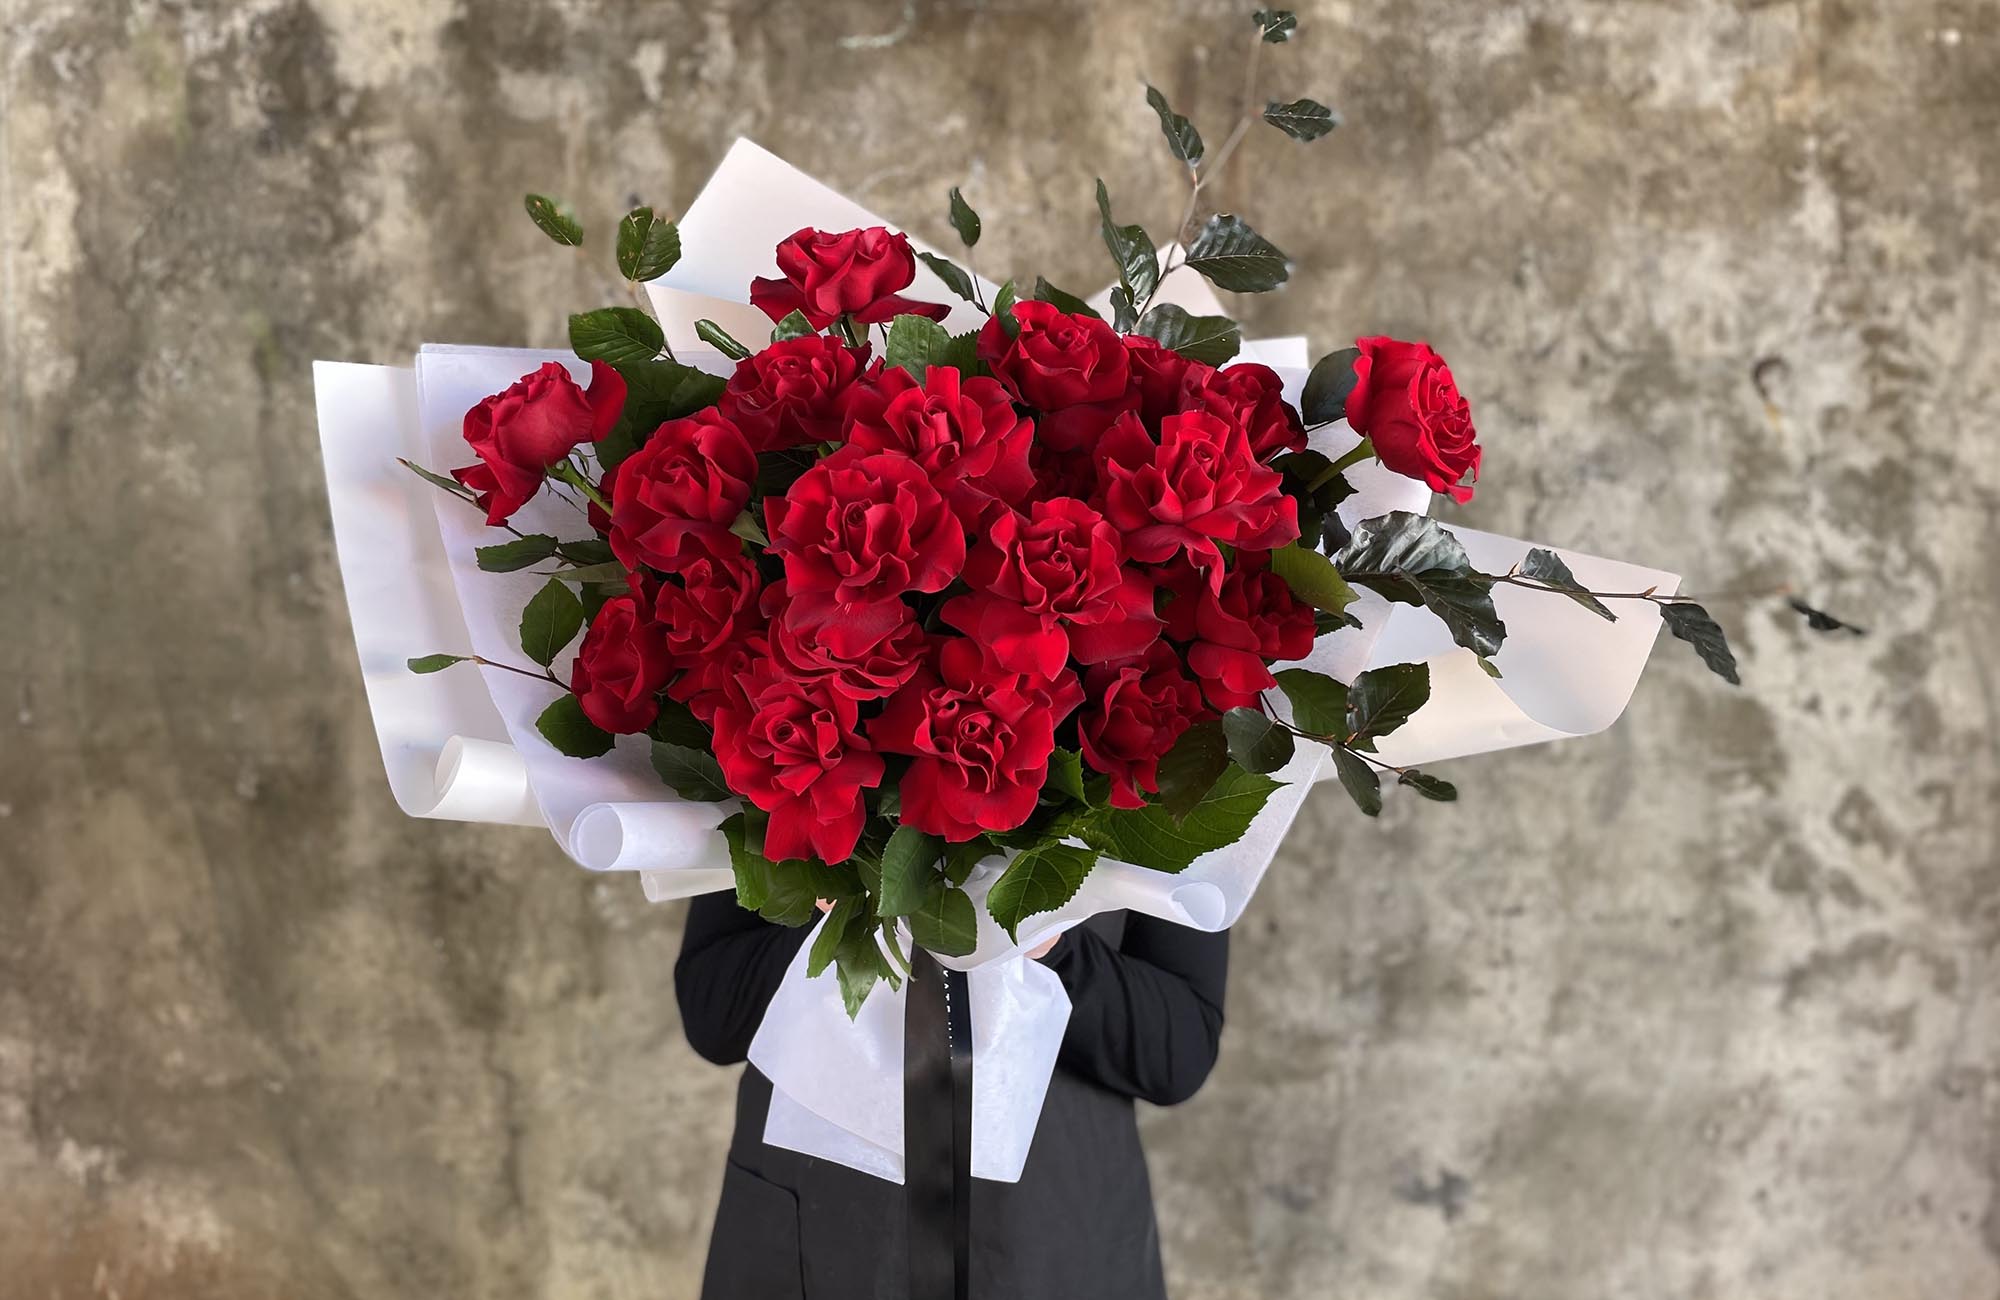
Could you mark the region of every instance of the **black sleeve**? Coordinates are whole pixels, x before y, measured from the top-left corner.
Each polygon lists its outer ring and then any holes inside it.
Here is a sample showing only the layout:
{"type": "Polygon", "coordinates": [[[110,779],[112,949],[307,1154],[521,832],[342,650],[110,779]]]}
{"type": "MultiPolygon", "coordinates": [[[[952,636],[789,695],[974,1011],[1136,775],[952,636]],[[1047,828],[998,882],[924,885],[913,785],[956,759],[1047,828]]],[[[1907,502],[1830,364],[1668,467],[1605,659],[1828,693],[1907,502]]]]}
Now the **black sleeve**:
{"type": "Polygon", "coordinates": [[[1187,1101],[1200,1088],[1217,1059],[1222,1025],[1228,949],[1228,932],[1208,933],[1135,913],[1128,918],[1122,943],[1116,947],[1082,926],[1068,931],[1044,960],[1062,979],[1073,1006],[1058,1061],[1066,1068],[1116,1092],[1163,1106],[1187,1101]]]}
{"type": "Polygon", "coordinates": [[[811,928],[778,926],[739,906],[732,890],[697,896],[690,902],[680,954],[674,968],[675,991],[687,1040],[697,1053],[713,1063],[726,1065],[744,1062],[753,1037],[788,966],[811,928]]]}

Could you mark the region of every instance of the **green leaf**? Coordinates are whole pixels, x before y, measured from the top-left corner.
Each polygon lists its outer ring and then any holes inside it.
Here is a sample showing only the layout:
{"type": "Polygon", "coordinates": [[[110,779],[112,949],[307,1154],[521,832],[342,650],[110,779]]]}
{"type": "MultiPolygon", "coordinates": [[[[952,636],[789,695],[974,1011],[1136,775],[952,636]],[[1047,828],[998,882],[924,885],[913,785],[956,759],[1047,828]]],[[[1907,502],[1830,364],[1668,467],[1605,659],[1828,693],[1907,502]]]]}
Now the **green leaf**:
{"type": "Polygon", "coordinates": [[[1162,303],[1149,309],[1137,323],[1135,332],[1153,338],[1184,357],[1216,366],[1222,365],[1237,355],[1242,341],[1240,328],[1234,321],[1222,316],[1193,316],[1177,305],[1162,303]]]}
{"type": "Polygon", "coordinates": [[[1417,769],[1408,769],[1401,774],[1398,784],[1412,788],[1424,798],[1440,802],[1452,802],[1457,800],[1458,792],[1452,783],[1429,775],[1417,769]]]}
{"type": "Polygon", "coordinates": [[[1529,551],[1519,567],[1520,576],[1547,583],[1580,605],[1608,621],[1617,622],[1617,616],[1577,581],[1565,562],[1555,552],[1542,548],[1534,548],[1529,551]]]}
{"type": "Polygon", "coordinates": [[[1060,908],[1070,901],[1099,856],[1094,850],[1058,843],[1033,848],[1018,855],[995,883],[987,898],[988,911],[1012,939],[1018,941],[1017,928],[1028,917],[1060,908]]]}
{"type": "Polygon", "coordinates": [[[616,258],[620,271],[628,280],[644,282],[658,278],[678,262],[682,252],[679,232],[675,223],[655,216],[651,208],[642,206],[631,211],[621,220],[616,241],[616,258]]]}
{"type": "Polygon", "coordinates": [[[1478,656],[1477,661],[1480,667],[1489,678],[1499,680],[1503,678],[1501,670],[1489,659],[1483,656],[1478,656]]]}
{"type": "Polygon", "coordinates": [[[524,569],[555,556],[558,545],[557,539],[551,535],[533,534],[502,544],[476,548],[475,553],[478,568],[488,572],[512,572],[524,569]]]}
{"type": "Polygon", "coordinates": [[[407,459],[399,457],[397,462],[430,484],[460,499],[470,501],[474,499],[473,494],[455,480],[422,467],[407,459]]]}
{"type": "Polygon", "coordinates": [[[1733,685],[1740,685],[1737,665],[1722,629],[1702,606],[1693,602],[1674,600],[1660,605],[1661,614],[1673,636],[1692,644],[1706,666],[1733,685]]]}
{"type": "Polygon", "coordinates": [[[556,554],[576,567],[589,567],[612,562],[615,556],[607,541],[599,538],[592,538],[583,540],[559,543],[556,554]]]}
{"type": "Polygon", "coordinates": [[[1199,165],[1204,155],[1204,145],[1200,135],[1187,118],[1174,112],[1160,91],[1148,84],[1145,97],[1159,118],[1162,130],[1175,157],[1192,168],[1199,165]]]}
{"type": "Polygon", "coordinates": [[[922,833],[909,825],[898,826],[890,837],[882,857],[882,884],[877,900],[877,913],[884,918],[907,915],[921,907],[932,882],[938,878],[935,869],[945,848],[942,838],[922,833]]]}
{"type": "Polygon", "coordinates": [[[1137,225],[1117,226],[1114,221],[1108,193],[1101,179],[1096,182],[1096,198],[1101,217],[1101,235],[1118,268],[1120,285],[1125,294],[1122,304],[1114,293],[1114,304],[1122,306],[1116,326],[1122,333],[1130,330],[1133,321],[1128,319],[1139,304],[1150,298],[1160,280],[1157,249],[1142,227],[1137,225]]]}
{"type": "Polygon", "coordinates": [[[1332,560],[1292,542],[1270,554],[1270,570],[1286,581],[1295,596],[1316,608],[1338,615],[1358,597],[1332,560]]]}
{"type": "Polygon", "coordinates": [[[1348,582],[1370,588],[1389,599],[1429,609],[1445,623],[1456,643],[1483,657],[1496,653],[1505,638],[1505,627],[1492,603],[1492,580],[1473,571],[1461,543],[1433,519],[1400,510],[1356,525],[1351,541],[1334,562],[1348,582]]]}
{"type": "Polygon", "coordinates": [[[949,221],[965,246],[970,248],[976,245],[981,233],[981,223],[977,214],[963,198],[959,188],[955,186],[949,190],[949,221]]]}
{"type": "Polygon", "coordinates": [[[642,445],[663,422],[684,417],[714,404],[728,381],[723,377],[711,375],[671,359],[663,358],[616,366],[627,384],[626,402],[618,422],[608,436],[594,445],[598,456],[606,469],[613,468],[642,445]]]}
{"type": "Polygon", "coordinates": [[[1288,278],[1287,260],[1284,254],[1234,214],[1215,214],[1203,227],[1186,253],[1186,264],[1203,275],[1219,288],[1240,292],[1261,292],[1274,289],[1288,278]]]}
{"type": "Polygon", "coordinates": [[[573,758],[594,758],[610,751],[615,743],[615,736],[599,728],[584,714],[576,697],[566,691],[537,717],[536,729],[558,752],[573,758]]]}
{"type": "Polygon", "coordinates": [[[1000,853],[1002,849],[988,836],[982,834],[969,841],[947,845],[944,862],[944,874],[952,884],[962,886],[979,863],[1000,853]]]}
{"type": "Polygon", "coordinates": [[[654,740],[651,754],[652,765],[665,783],[684,799],[697,802],[721,802],[736,796],[728,787],[718,762],[708,750],[654,740]]]}
{"type": "Polygon", "coordinates": [[[1341,682],[1315,671],[1302,668],[1291,668],[1274,673],[1276,680],[1292,704],[1294,721],[1300,729],[1325,737],[1345,735],[1349,688],[1341,682]]]}
{"type": "Polygon", "coordinates": [[[951,336],[940,324],[918,315],[905,314],[895,317],[889,325],[884,355],[888,366],[903,368],[921,384],[929,366],[951,347],[951,336]]]}
{"type": "Polygon", "coordinates": [[[410,672],[417,674],[429,674],[437,672],[458,663],[473,661],[475,657],[440,653],[408,659],[405,664],[410,672]]]}
{"type": "Polygon", "coordinates": [[[659,711],[653,724],[647,731],[648,736],[655,741],[708,753],[712,752],[713,738],[711,730],[697,719],[686,704],[663,696],[659,704],[659,711]]]}
{"type": "Polygon", "coordinates": [[[1001,319],[1010,336],[1018,334],[1019,326],[1013,318],[1013,309],[1019,299],[1015,282],[1010,279],[999,287],[991,313],[1001,319]]]}
{"type": "Polygon", "coordinates": [[[941,878],[936,878],[920,907],[909,914],[908,921],[913,941],[924,949],[946,956],[959,957],[970,955],[977,948],[977,912],[972,899],[961,889],[955,888],[941,878]]]}
{"type": "Polygon", "coordinates": [[[542,195],[528,194],[525,198],[525,208],[533,223],[546,235],[559,244],[567,246],[580,246],[583,240],[583,231],[576,219],[555,200],[542,195]]]}
{"type": "Polygon", "coordinates": [[[1154,806],[1138,810],[1110,810],[1099,814],[1082,828],[1083,837],[1096,848],[1117,859],[1170,873],[1183,871],[1201,855],[1239,840],[1280,783],[1264,775],[1248,773],[1232,763],[1183,817],[1177,819],[1164,807],[1154,806]]]}
{"type": "Polygon", "coordinates": [[[1269,773],[1281,768],[1292,759],[1296,746],[1291,733],[1257,709],[1239,707],[1228,710],[1222,718],[1222,726],[1227,739],[1231,758],[1246,772],[1269,773]]]}
{"type": "Polygon", "coordinates": [[[1339,116],[1326,106],[1310,99],[1302,98],[1286,103],[1270,101],[1263,113],[1263,119],[1295,140],[1309,142],[1325,136],[1341,123],[1339,116]]]}
{"type": "Polygon", "coordinates": [[[1808,629],[1821,634],[1845,632],[1852,636],[1867,636],[1866,629],[1810,605],[1796,597],[1787,597],[1787,604],[1790,609],[1804,618],[1808,629]]]}
{"type": "Polygon", "coordinates": [[[1229,764],[1229,744],[1220,721],[1210,720],[1189,727],[1159,761],[1156,776],[1161,807],[1177,822],[1185,818],[1210,791],[1229,764]]]}
{"type": "Polygon", "coordinates": [[[754,513],[747,509],[740,513],[732,523],[729,530],[732,534],[758,547],[768,547],[768,539],[754,513]]]}
{"type": "Polygon", "coordinates": [[[1389,734],[1406,722],[1430,698],[1430,677],[1428,665],[1423,662],[1393,665],[1367,671],[1357,676],[1347,692],[1348,704],[1345,726],[1349,746],[1373,750],[1372,741],[1389,734]]]}
{"type": "Polygon", "coordinates": [[[956,295],[969,302],[978,303],[978,297],[972,277],[963,269],[943,257],[926,252],[921,252],[916,255],[956,295]]]}
{"type": "Polygon", "coordinates": [[[1094,319],[1102,319],[1101,315],[1081,299],[1052,285],[1045,279],[1038,276],[1031,294],[1031,299],[1050,303],[1066,314],[1085,316],[1094,319]]]}
{"type": "Polygon", "coordinates": [[[619,368],[646,363],[658,355],[664,346],[664,335],[658,323],[645,312],[635,307],[609,307],[572,315],[569,319],[569,336],[572,349],[583,360],[600,360],[619,368]]]}
{"type": "Polygon", "coordinates": [[[833,962],[850,926],[862,908],[860,900],[844,899],[835,903],[816,932],[808,955],[807,974],[809,978],[817,978],[833,962]]]}
{"type": "Polygon", "coordinates": [[[1347,399],[1359,380],[1353,365],[1361,355],[1358,348],[1348,348],[1325,355],[1313,366],[1302,392],[1300,407],[1303,418],[1309,424],[1323,424],[1345,419],[1347,399]]]}
{"type": "Polygon", "coordinates": [[[851,926],[835,956],[835,967],[845,1010],[852,1020],[857,1015],[877,981],[888,980],[893,986],[896,978],[875,938],[875,929],[871,926],[851,926]]]}
{"type": "Polygon", "coordinates": [[[1297,19],[1294,12],[1283,10],[1261,10],[1253,13],[1253,21],[1260,27],[1263,40],[1268,43],[1281,43],[1289,41],[1297,26],[1297,19]]]}
{"type": "Polygon", "coordinates": [[[1371,817],[1379,815],[1382,806],[1379,777],[1372,766],[1356,754],[1344,748],[1337,748],[1332,752],[1340,783],[1363,813],[1371,817]]]}
{"type": "Polygon", "coordinates": [[[554,571],[552,576],[554,580],[577,583],[581,585],[610,582],[624,583],[629,574],[622,563],[615,560],[605,563],[565,568],[554,571]]]}
{"type": "Polygon", "coordinates": [[[735,339],[714,322],[706,319],[698,319],[694,327],[697,336],[733,360],[743,360],[751,355],[750,350],[735,339]]]}
{"type": "Polygon", "coordinates": [[[535,662],[547,667],[584,625],[583,609],[578,598],[560,579],[551,578],[525,607],[519,625],[520,641],[524,652],[535,662]]]}
{"type": "Polygon", "coordinates": [[[802,311],[795,309],[775,324],[771,334],[771,342],[779,342],[817,332],[802,311]]]}
{"type": "MultiPolygon", "coordinates": [[[[807,923],[815,913],[824,869],[802,860],[773,862],[761,853],[762,829],[753,829],[749,811],[734,814],[719,825],[730,851],[739,904],[775,923],[796,927],[807,923]]],[[[763,814],[758,814],[757,826],[761,828],[763,814]]]]}
{"type": "Polygon", "coordinates": [[[1084,777],[1081,757],[1078,752],[1058,747],[1051,753],[1048,765],[1048,774],[1044,784],[1044,791],[1052,790],[1086,804],[1090,801],[1084,787],[1084,777]]]}

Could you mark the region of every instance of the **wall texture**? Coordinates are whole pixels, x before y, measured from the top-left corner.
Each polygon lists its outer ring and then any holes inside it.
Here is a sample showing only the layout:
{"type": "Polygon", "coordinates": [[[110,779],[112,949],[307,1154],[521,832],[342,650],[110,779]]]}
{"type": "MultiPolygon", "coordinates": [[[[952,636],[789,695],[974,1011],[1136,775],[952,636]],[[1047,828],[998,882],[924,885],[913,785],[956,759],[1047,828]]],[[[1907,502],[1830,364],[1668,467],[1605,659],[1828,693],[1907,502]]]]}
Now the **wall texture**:
{"type": "MultiPolygon", "coordinates": [[[[1768,600],[1718,602],[1747,666],[1733,693],[1672,646],[1609,735],[1455,766],[1459,806],[1393,806],[1372,824],[1324,790],[1241,927],[1224,1063],[1199,1100],[1146,1118],[1176,1293],[1196,1299],[2000,1296],[1996,683],[2000,356],[2000,6],[1989,0],[1695,0],[1643,3],[1322,0],[1270,62],[1269,89],[1333,102],[1349,124],[1311,149],[1259,128],[1221,192],[1301,263],[1287,292],[1241,305],[1256,332],[1427,334],[1453,359],[1486,433],[1489,480],[1464,522],[1681,568],[1705,592],[1798,587],[1874,630],[1817,644],[1768,600]]],[[[613,0],[0,0],[0,1229],[0,1292],[27,1297],[691,1297],[720,1168],[732,1081],[684,1048],[668,990],[681,910],[568,868],[537,834],[405,821],[387,796],[353,663],[317,468],[309,360],[399,360],[423,339],[555,344],[567,310],[611,298],[608,258],[557,251],[520,214],[526,189],[566,195],[601,232],[629,201],[684,205],[733,135],[747,133],[934,239],[955,181],[986,216],[980,262],[1088,289],[1108,278],[1089,201],[1093,174],[1160,230],[1179,212],[1178,181],[1139,94],[1144,75],[1219,136],[1238,97],[1247,21],[1231,4],[626,4],[613,0]]]]}

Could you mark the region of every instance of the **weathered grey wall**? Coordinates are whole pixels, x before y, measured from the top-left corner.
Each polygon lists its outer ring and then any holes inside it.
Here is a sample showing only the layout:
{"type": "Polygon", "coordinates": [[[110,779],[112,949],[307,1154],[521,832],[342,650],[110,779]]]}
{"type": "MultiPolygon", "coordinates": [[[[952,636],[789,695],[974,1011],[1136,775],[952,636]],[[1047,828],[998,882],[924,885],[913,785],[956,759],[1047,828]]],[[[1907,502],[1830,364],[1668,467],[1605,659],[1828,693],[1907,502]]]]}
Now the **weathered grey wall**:
{"type": "MultiPolygon", "coordinates": [[[[2000,1295],[1995,694],[2000,146],[2000,7],[1988,0],[1697,0],[1645,3],[1324,0],[1272,60],[1271,88],[1336,103],[1350,124],[1310,149],[1259,128],[1223,194],[1301,262],[1286,293],[1241,308],[1259,332],[1428,334],[1476,397],[1490,477],[1464,521],[1677,567],[1710,592],[1797,584],[1876,630],[1819,646],[1767,603],[1727,605],[1748,683],[1731,693],[1670,646],[1610,735],[1457,765],[1461,805],[1393,807],[1374,825],[1322,792],[1241,927],[1224,1064],[1196,1103],[1147,1118],[1172,1273],[1182,1297],[1789,1297],[1835,1300],[2000,1295]]],[[[519,212],[525,189],[565,194],[600,231],[635,196],[674,210],[742,131],[935,239],[953,181],[986,215],[981,262],[1090,288],[1107,278],[1088,193],[1093,173],[1162,229],[1178,211],[1177,181],[1138,92],[1144,74],[1219,136],[1237,91],[1246,22],[1233,4],[749,4],[400,0],[0,1],[0,1193],[0,1294],[28,1297],[689,1297],[718,1180],[732,1082],[683,1047],[668,990],[681,910],[568,868],[537,834],[405,821],[387,797],[355,672],[319,479],[307,365],[316,357],[394,361],[425,339],[554,344],[565,312],[617,292],[602,263],[548,246],[519,212]]]]}

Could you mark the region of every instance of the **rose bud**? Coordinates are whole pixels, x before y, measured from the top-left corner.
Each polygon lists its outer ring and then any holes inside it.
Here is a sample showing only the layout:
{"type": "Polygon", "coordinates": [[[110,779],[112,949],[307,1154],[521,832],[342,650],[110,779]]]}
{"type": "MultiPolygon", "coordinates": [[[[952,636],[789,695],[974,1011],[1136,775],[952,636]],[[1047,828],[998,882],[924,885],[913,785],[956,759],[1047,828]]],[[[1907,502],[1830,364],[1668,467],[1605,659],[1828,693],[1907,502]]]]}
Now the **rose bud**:
{"type": "Polygon", "coordinates": [[[1360,355],[1353,364],[1357,381],[1346,400],[1345,415],[1355,433],[1370,439],[1379,460],[1394,472],[1425,482],[1433,491],[1445,493],[1461,504],[1472,499],[1475,491],[1466,478],[1476,482],[1482,457],[1467,401],[1460,395],[1448,365],[1427,344],[1374,336],[1356,340],[1360,355]]]}
{"type": "Polygon", "coordinates": [[[672,669],[663,637],[643,607],[638,594],[623,594],[606,601],[591,621],[572,667],[571,689],[586,717],[601,729],[618,735],[644,731],[658,717],[657,693],[664,687],[672,669]]]}
{"type": "Polygon", "coordinates": [[[1145,806],[1144,793],[1158,792],[1157,765],[1190,726],[1213,715],[1203,702],[1201,689],[1183,672],[1178,656],[1164,643],[1157,641],[1141,656],[1091,668],[1085,679],[1085,695],[1092,703],[1079,717],[1079,737],[1083,758],[1093,769],[1111,777],[1110,801],[1113,807],[1133,809],[1145,806]]]}
{"type": "Polygon", "coordinates": [[[578,386],[562,363],[550,361],[498,394],[485,398],[464,415],[463,436],[482,463],[451,471],[453,478],[473,492],[490,525],[502,524],[538,493],[548,469],[564,460],[578,445],[599,440],[609,432],[623,409],[627,386],[617,371],[603,361],[591,361],[592,380],[588,391],[578,386]]]}
{"type": "Polygon", "coordinates": [[[946,305],[917,302],[896,296],[914,280],[915,259],[906,236],[878,227],[834,233],[802,229],[777,245],[776,260],[782,279],[760,277],[752,281],[751,303],[777,322],[797,309],[817,331],[845,313],[864,325],[883,322],[899,314],[917,314],[939,321],[950,313],[946,305]]]}

